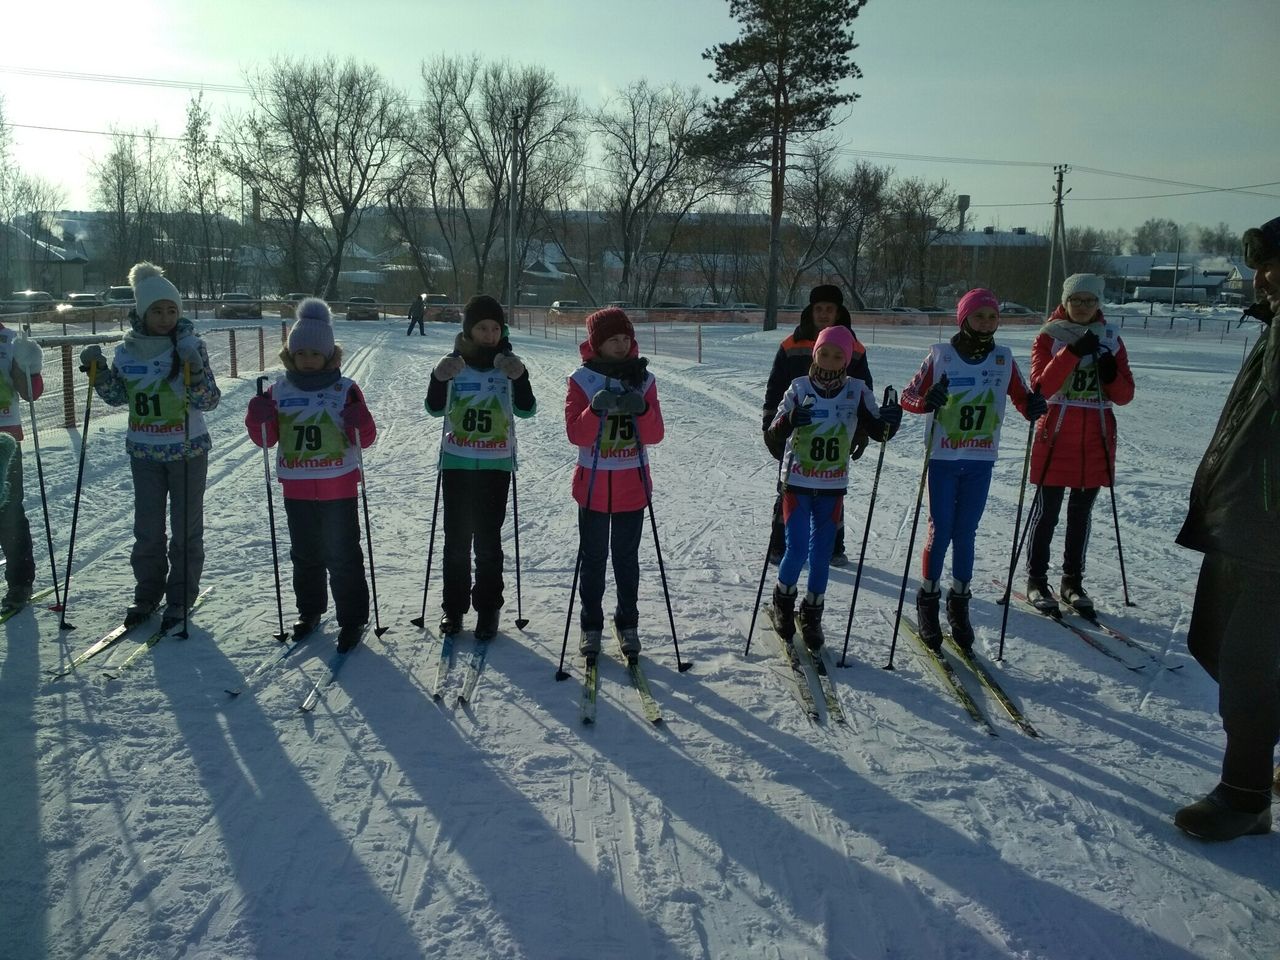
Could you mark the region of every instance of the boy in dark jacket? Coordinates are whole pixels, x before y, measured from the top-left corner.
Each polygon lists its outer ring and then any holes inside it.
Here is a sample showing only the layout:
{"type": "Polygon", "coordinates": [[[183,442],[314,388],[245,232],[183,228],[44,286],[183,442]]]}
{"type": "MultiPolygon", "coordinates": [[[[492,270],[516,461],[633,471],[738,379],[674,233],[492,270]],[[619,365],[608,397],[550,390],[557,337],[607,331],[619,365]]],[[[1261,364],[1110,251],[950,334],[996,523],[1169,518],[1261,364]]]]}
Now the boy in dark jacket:
{"type": "Polygon", "coordinates": [[[1242,242],[1247,264],[1255,270],[1254,285],[1259,300],[1246,313],[1260,320],[1264,328],[1229,395],[1213,437],[1193,480],[1188,514],[1176,542],[1204,554],[1188,635],[1189,651],[1219,685],[1219,708],[1227,738],[1220,782],[1206,797],[1177,811],[1173,822],[1183,831],[1206,840],[1222,841],[1270,831],[1275,747],[1280,734],[1280,452],[1280,327],[1274,320],[1280,312],[1280,216],[1244,234],[1242,242]]]}
{"type": "MultiPolygon", "coordinates": [[[[852,332],[850,314],[844,305],[842,291],[834,285],[824,284],[812,288],[809,297],[809,305],[802,311],[799,323],[791,335],[783,340],[775,356],[766,387],[764,400],[762,429],[767,435],[786,390],[794,380],[809,373],[816,338],[823,329],[835,325],[843,326],[852,332]]],[[[780,493],[774,505],[769,552],[771,563],[780,560],[785,548],[785,537],[782,516],[782,497],[780,493]]],[[[847,371],[848,376],[863,381],[869,388],[873,387],[865,349],[854,334],[853,349],[847,371]]],[[[837,525],[832,558],[832,565],[843,566],[848,562],[844,542],[844,527],[842,522],[837,525]]],[[[854,436],[852,459],[858,459],[867,446],[869,437],[861,430],[854,436]]]]}

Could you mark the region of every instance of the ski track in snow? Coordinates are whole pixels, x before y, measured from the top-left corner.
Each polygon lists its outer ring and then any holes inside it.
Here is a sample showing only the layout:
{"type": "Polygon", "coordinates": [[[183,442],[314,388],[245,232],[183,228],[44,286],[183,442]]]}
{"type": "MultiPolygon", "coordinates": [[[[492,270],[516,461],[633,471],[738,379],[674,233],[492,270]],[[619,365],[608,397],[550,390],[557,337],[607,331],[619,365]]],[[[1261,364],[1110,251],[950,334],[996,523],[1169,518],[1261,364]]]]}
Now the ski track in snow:
{"type": "MultiPolygon", "coordinates": [[[[458,328],[431,324],[426,338],[403,338],[403,324],[337,324],[346,372],[363,387],[380,432],[366,459],[382,638],[369,633],[312,715],[297,709],[334,647],[332,622],[249,692],[226,696],[274,648],[277,623],[261,453],[241,427],[254,381],[222,379],[206,501],[206,585],[218,588],[193,618],[191,640],[165,640],[119,681],[103,682],[102,667],[127,655],[131,642],[55,682],[45,675],[111,628],[129,597],[132,493],[119,416],[91,421],[66,635],[51,612],[27,611],[8,622],[0,660],[0,799],[7,830],[0,866],[0,958],[717,958],[1227,958],[1272,956],[1280,936],[1273,837],[1204,846],[1171,828],[1170,813],[1214,783],[1222,746],[1214,688],[1183,648],[1198,560],[1173,545],[1193,471],[1239,363],[1241,337],[1126,335],[1139,386],[1134,404],[1119,410],[1120,462],[1116,501],[1132,608],[1124,606],[1108,495],[1095,507],[1088,579],[1104,615],[1177,670],[1126,671],[1059,627],[1014,607],[997,676],[1044,737],[1025,738],[961,668],[961,677],[998,729],[994,739],[973,724],[901,637],[890,672],[884,611],[896,608],[919,481],[923,430],[912,415],[886,451],[846,669],[832,669],[849,726],[809,723],[763,615],[742,657],[764,554],[777,467],[760,443],[760,398],[780,332],[704,328],[704,362],[653,357],[668,436],[651,450],[655,513],[685,673],[677,673],[649,523],[641,546],[643,662],[665,723],[649,726],[618,658],[603,657],[597,726],[578,724],[581,663],[569,649],[570,681],[555,682],[576,551],[576,514],[569,493],[573,454],[563,430],[564,379],[579,362],[574,342],[514,333],[540,402],[537,416],[519,423],[520,607],[530,626],[519,633],[510,503],[504,619],[471,705],[455,704],[473,641],[462,633],[442,702],[433,703],[443,524],[439,517],[423,631],[408,622],[421,611],[441,423],[423,413],[426,379],[458,328]]],[[[1008,421],[979,543],[974,612],[980,653],[995,657],[1002,618],[994,585],[1006,575],[1027,427],[1015,414],[1008,421]]],[[[80,431],[41,431],[60,575],[64,572],[80,431]]],[[[896,328],[865,336],[877,387],[905,385],[937,332],[896,328]]],[[[878,446],[856,464],[846,505],[847,549],[857,558],[878,446]]],[[[855,568],[832,571],[826,622],[833,663],[840,656],[855,568]]],[[[292,616],[287,534],[278,488],[274,490],[286,623],[292,616]]],[[[41,581],[48,579],[33,466],[25,481],[41,581]]],[[[1001,331],[1025,369],[1033,330],[1001,331]]],[[[910,567],[913,589],[927,519],[922,516],[910,567]]]]}

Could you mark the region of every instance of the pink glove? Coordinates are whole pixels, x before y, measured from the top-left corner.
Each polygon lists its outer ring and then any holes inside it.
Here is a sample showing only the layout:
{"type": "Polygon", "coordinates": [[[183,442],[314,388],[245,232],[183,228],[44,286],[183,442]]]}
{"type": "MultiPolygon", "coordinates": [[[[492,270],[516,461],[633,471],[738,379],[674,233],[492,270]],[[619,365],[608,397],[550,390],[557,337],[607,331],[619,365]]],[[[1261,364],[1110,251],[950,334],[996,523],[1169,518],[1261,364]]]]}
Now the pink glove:
{"type": "Polygon", "coordinates": [[[276,419],[278,412],[277,406],[273,398],[264,394],[251,398],[248,405],[247,414],[247,420],[258,428],[276,419]]]}
{"type": "Polygon", "coordinates": [[[371,414],[366,404],[361,401],[356,401],[347,405],[342,412],[342,424],[348,440],[353,444],[358,443],[357,432],[362,445],[367,445],[371,442],[374,435],[375,425],[371,414]]]}

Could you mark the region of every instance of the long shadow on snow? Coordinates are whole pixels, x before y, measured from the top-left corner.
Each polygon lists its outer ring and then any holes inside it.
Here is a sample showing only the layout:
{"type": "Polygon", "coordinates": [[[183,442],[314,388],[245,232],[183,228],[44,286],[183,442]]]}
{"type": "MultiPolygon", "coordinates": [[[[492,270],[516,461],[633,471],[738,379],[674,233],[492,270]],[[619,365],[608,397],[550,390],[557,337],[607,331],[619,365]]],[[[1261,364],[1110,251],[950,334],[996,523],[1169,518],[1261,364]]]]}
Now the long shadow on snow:
{"type": "MultiPolygon", "coordinates": [[[[245,931],[255,957],[306,957],[342,960],[355,956],[412,958],[424,956],[417,939],[400,912],[352,853],[348,826],[335,822],[336,811],[325,809],[283,746],[277,729],[248,691],[229,704],[216,679],[236,676],[235,668],[208,637],[197,632],[181,645],[167,641],[153,652],[156,683],[167,696],[220,829],[221,845],[237,883],[236,905],[244,912],[233,928],[245,931]]],[[[280,724],[302,723],[288,716],[280,724]]]]}
{"type": "Polygon", "coordinates": [[[24,612],[5,623],[7,639],[4,663],[0,671],[0,795],[0,810],[4,810],[3,853],[0,857],[0,923],[0,957],[38,957],[46,955],[45,929],[47,925],[48,873],[40,827],[40,785],[37,764],[35,698],[41,682],[39,653],[40,635],[32,621],[33,614],[24,612]]]}
{"type": "MultiPolygon", "coordinates": [[[[693,703],[701,728],[729,744],[751,744],[741,734],[746,729],[770,748],[750,750],[750,758],[773,772],[776,782],[788,785],[827,809],[853,833],[873,838],[889,855],[917,865],[1002,919],[1011,954],[1021,950],[1036,956],[1055,956],[1071,938],[1085,932],[1087,949],[1102,944],[1115,945],[1115,955],[1191,959],[1195,956],[1118,915],[1001,860],[999,853],[924,815],[918,809],[848,771],[842,760],[806,741],[767,726],[704,685],[693,703]],[[1035,904],[1045,923],[1059,926],[1056,931],[1037,928],[1034,940],[1026,935],[1028,901],[1035,904]],[[897,832],[885,828],[893,825],[907,825],[897,832]],[[1019,892],[1011,903],[1009,891],[1019,892]]],[[[870,870],[852,872],[857,865],[781,817],[779,813],[710,774],[673,744],[667,764],[621,766],[633,776],[650,775],[649,787],[673,813],[720,842],[725,854],[755,873],[780,896],[788,898],[796,914],[824,927],[827,945],[859,943],[876,916],[856,918],[844,909],[821,910],[828,896],[844,905],[852,895],[892,904],[904,895],[900,883],[870,870]],[[793,858],[760,857],[761,837],[767,835],[795,854],[793,858]],[[661,781],[651,775],[661,770],[661,781]]],[[[980,931],[958,921],[938,904],[917,900],[916,908],[931,939],[904,951],[904,955],[928,955],[943,945],[954,955],[987,956],[992,946],[980,931]]],[[[655,666],[650,679],[669,685],[687,683],[695,678],[655,666]]],[[[898,928],[891,937],[900,950],[904,930],[898,928]]]]}
{"type": "MultiPolygon", "coordinates": [[[[627,931],[647,930],[648,953],[675,957],[680,951],[615,888],[584,862],[571,843],[500,769],[507,756],[494,756],[463,736],[456,724],[444,719],[418,686],[383,656],[368,656],[372,648],[351,663],[343,688],[424,804],[438,830],[435,842],[459,854],[488,894],[487,904],[526,957],[546,956],[550,946],[559,958],[627,955],[637,949],[627,931]],[[411,703],[420,714],[405,716],[403,705],[411,703]],[[520,869],[521,862],[537,866],[520,869]]],[[[504,675],[552,669],[519,641],[495,644],[490,662],[500,661],[504,675]]],[[[483,709],[496,709],[497,703],[485,703],[483,709]]]]}

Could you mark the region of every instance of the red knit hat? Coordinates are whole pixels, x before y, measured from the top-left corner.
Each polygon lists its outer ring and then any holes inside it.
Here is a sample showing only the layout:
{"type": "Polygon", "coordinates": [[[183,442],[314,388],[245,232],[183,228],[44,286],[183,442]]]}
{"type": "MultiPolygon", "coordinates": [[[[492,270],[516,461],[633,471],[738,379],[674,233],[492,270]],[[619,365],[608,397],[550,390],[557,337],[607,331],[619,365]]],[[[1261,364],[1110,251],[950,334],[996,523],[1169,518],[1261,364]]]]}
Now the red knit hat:
{"type": "Polygon", "coordinates": [[[607,307],[588,315],[585,321],[589,340],[592,350],[598,353],[602,343],[619,334],[625,334],[634,340],[635,334],[633,324],[623,310],[617,307],[607,307]]]}
{"type": "Polygon", "coordinates": [[[967,317],[981,308],[990,308],[999,313],[999,302],[993,292],[984,288],[976,288],[969,291],[961,297],[957,305],[956,312],[957,325],[961,327],[967,317]]]}

